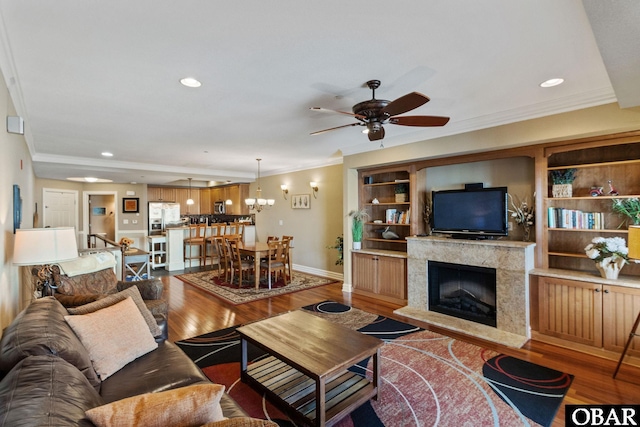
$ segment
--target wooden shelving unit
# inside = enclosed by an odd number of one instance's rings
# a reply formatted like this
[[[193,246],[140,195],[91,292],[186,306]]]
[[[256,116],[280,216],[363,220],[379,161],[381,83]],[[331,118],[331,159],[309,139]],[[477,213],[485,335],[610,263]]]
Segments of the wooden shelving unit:
[[[614,199],[635,198],[640,197],[640,137],[636,142],[631,142],[626,138],[617,143],[613,140],[609,140],[603,145],[598,145],[591,141],[563,146],[554,146],[549,148],[545,156],[547,161],[546,176],[544,180],[539,180],[547,187],[537,189],[544,194],[543,205],[545,215],[550,207],[592,212],[601,212],[603,219],[603,229],[549,227],[548,218],[545,218],[543,230],[545,243],[543,267],[585,271],[593,271],[593,262],[584,255],[584,247],[588,245],[593,238],[598,236],[611,237],[618,236],[626,239],[628,232],[624,219],[613,212],[612,206]],[[552,198],[549,173],[554,170],[571,169],[577,169],[576,178],[573,184],[573,197]],[[635,265],[626,265],[625,274],[640,275],[640,269]],[[604,195],[595,197],[590,195],[591,187],[603,187]],[[609,180],[619,194],[609,195]]]

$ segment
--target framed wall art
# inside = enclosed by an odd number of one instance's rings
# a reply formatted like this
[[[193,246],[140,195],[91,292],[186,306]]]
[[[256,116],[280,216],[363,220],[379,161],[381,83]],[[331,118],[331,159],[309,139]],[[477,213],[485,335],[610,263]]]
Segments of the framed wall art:
[[[94,207],[92,210],[92,215],[95,216],[102,216],[106,215],[106,208],[104,207]]]
[[[139,213],[139,198],[123,198],[123,213]]]
[[[297,195],[293,195],[291,198],[291,205],[292,209],[310,209],[310,194],[299,194]]]
[[[21,228],[20,227],[22,219],[22,204],[21,193],[19,185],[13,185],[13,233],[15,234],[16,230]]]

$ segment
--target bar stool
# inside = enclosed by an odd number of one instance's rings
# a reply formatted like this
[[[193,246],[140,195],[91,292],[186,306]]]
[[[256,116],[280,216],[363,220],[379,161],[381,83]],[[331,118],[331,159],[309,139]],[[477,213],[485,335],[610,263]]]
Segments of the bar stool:
[[[217,246],[215,240],[222,235],[221,231],[221,227],[224,227],[224,225],[218,224],[213,224],[209,227],[210,231],[205,240],[206,240],[205,249],[206,259],[211,259],[211,265],[218,264],[219,266],[221,254],[218,251]]]
[[[199,259],[199,266],[206,265],[206,243],[205,236],[207,225],[198,223],[200,224],[194,224],[189,226],[189,237],[184,239],[183,243],[184,261],[195,259]],[[198,248],[198,253],[195,257],[192,252],[194,246]],[[187,256],[187,246],[189,249],[189,256]]]

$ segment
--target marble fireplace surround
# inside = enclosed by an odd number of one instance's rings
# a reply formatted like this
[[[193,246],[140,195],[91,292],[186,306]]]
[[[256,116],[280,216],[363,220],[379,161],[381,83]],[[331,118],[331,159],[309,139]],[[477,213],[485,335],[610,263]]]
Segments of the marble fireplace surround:
[[[529,272],[534,266],[534,253],[535,243],[503,240],[466,240],[430,236],[426,237],[407,237],[407,247],[408,305],[395,311],[395,313],[441,327],[512,347],[518,348],[525,344],[530,337],[529,306]],[[493,327],[428,310],[428,277],[427,264],[428,260],[491,268],[496,268],[497,326]]]

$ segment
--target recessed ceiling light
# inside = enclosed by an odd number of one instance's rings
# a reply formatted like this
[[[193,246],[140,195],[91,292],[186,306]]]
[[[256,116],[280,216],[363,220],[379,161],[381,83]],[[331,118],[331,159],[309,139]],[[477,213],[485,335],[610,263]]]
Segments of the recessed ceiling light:
[[[556,86],[562,84],[564,81],[564,79],[560,78],[553,78],[545,81],[540,84],[540,87],[546,88]]]
[[[182,85],[193,88],[196,88],[201,86],[201,82],[196,79],[192,77],[181,78],[180,82]]]
[[[105,157],[113,157],[113,153],[109,152],[102,152],[101,155]]]
[[[68,177],[67,180],[79,182],[92,183],[108,183],[113,182],[112,180],[93,177]]]

